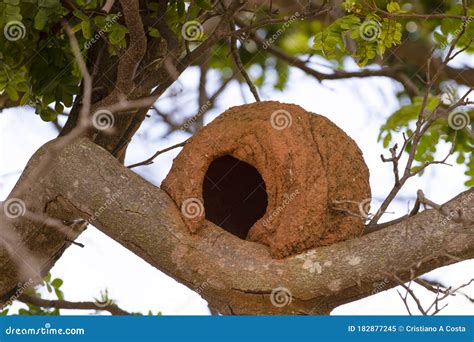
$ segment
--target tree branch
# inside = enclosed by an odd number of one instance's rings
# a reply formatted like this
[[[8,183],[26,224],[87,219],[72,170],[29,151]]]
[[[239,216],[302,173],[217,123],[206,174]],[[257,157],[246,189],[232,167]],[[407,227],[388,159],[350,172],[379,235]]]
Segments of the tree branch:
[[[352,78],[362,78],[376,76],[394,77],[396,74],[396,69],[388,67],[377,70],[371,70],[367,69],[360,71],[351,72],[343,71],[336,71],[332,73],[322,73],[308,66],[306,62],[288,54],[278,47],[271,45],[265,45],[268,52],[290,65],[295,67],[314,77],[319,81],[326,80],[334,80]],[[250,37],[261,47],[263,47],[265,41],[255,33],[250,33]]]
[[[17,299],[21,302],[39,307],[48,309],[50,308],[57,309],[80,310],[87,310],[106,311],[114,315],[130,315],[132,314],[122,309],[113,303],[104,303],[104,304],[96,302],[74,302],[63,300],[48,300],[26,294],[23,294]]]
[[[131,169],[140,166],[148,165],[152,164],[155,158],[164,153],[179,147],[183,147],[187,143],[187,139],[186,141],[176,144],[164,149],[160,150],[156,152],[149,158],[141,162],[137,163],[127,166],[127,168]]]
[[[260,100],[260,98],[257,90],[255,86],[249,76],[246,70],[244,65],[242,63],[237,46],[237,39],[233,36],[231,36],[229,41],[231,54],[232,54],[235,64],[238,69],[240,73],[244,78],[249,87],[249,88],[255,99],[258,103]],[[230,25],[231,31],[234,31],[234,24],[233,21]]]
[[[33,185],[40,191],[47,189],[48,196],[39,197],[39,202],[61,197],[61,203],[71,212],[90,221],[106,234],[151,264],[192,289],[199,288],[200,284],[207,283],[200,294],[223,314],[282,314],[327,313],[336,306],[373,294],[374,284],[385,280],[389,271],[405,282],[436,268],[474,257],[474,224],[463,225],[450,220],[434,210],[427,210],[382,230],[340,243],[318,248],[281,260],[272,259],[267,247],[257,243],[241,240],[209,222],[202,229],[198,235],[190,235],[181,218],[180,210],[167,194],[124,167],[107,152],[88,140],[81,139],[66,147],[51,165],[52,171],[44,181]],[[443,205],[450,210],[462,210],[466,217],[474,217],[474,188]],[[286,287],[292,295],[291,305],[277,308],[270,303],[272,289]],[[0,293],[7,295],[20,280],[2,263],[0,273],[8,276],[0,281]],[[41,247],[42,257],[50,257],[49,239],[56,235],[54,231],[43,231],[47,237]],[[29,231],[23,228],[20,233],[25,240]],[[399,282],[392,280],[386,288],[397,286]],[[110,193],[117,194],[114,201],[110,200]],[[317,263],[321,268],[307,267]],[[81,186],[73,185],[77,180]]]

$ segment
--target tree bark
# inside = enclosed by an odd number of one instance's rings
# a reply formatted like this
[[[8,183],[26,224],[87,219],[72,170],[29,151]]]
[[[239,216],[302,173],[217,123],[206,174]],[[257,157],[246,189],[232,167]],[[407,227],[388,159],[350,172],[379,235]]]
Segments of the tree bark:
[[[474,189],[468,190],[446,204],[447,209],[463,211],[467,224],[456,223],[433,210],[427,210],[385,229],[351,240],[315,249],[281,260],[271,259],[267,246],[242,240],[209,223],[195,235],[190,234],[182,221],[180,210],[165,192],[130,171],[105,150],[87,139],[80,139],[64,149],[50,166],[50,171],[41,181],[31,185],[29,198],[35,198],[35,208],[45,208],[49,215],[60,215],[52,209],[57,201],[67,209],[70,217],[87,219],[103,232],[152,265],[200,294],[209,302],[211,307],[223,314],[327,314],[335,307],[398,285],[392,275],[406,281],[436,268],[474,257]],[[1,222],[10,225],[4,229],[14,228],[26,248],[41,260],[41,268],[44,273],[51,267],[65,245],[64,234],[47,227],[39,227],[24,218]],[[19,281],[27,282],[27,278],[22,279],[15,261],[4,249],[0,249],[1,262],[0,267],[0,293],[5,302],[15,290]],[[27,171],[44,155],[42,148],[30,161]],[[286,296],[283,306],[272,294],[276,289]]]

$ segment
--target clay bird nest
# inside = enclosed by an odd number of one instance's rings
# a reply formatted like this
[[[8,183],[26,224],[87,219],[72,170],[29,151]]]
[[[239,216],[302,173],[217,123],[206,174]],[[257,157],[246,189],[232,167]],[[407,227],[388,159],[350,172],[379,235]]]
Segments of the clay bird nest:
[[[173,199],[181,209],[184,221],[192,233],[198,232],[206,220],[243,239],[250,240],[268,246],[273,258],[283,258],[316,247],[334,243],[361,235],[363,231],[363,220],[359,217],[334,209],[334,203],[362,203],[370,197],[369,174],[360,150],[352,139],[328,119],[323,116],[307,112],[299,106],[270,101],[232,107],[194,135],[174,161],[171,170],[161,186]],[[348,208],[358,213],[358,205]]]

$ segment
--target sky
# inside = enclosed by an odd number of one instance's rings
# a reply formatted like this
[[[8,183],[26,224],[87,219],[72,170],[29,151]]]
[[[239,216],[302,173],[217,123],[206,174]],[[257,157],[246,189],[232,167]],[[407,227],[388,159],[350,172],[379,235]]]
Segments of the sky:
[[[86,247],[70,246],[51,271],[53,277],[58,277],[64,280],[63,290],[68,301],[88,301],[100,297],[100,292],[107,288],[110,296],[119,306],[128,311],[146,313],[150,310],[167,315],[208,315],[209,311],[205,300],[196,293],[156,269],[90,225],[87,230],[76,239]],[[376,139],[381,126],[389,115],[400,106],[394,95],[401,86],[386,78],[375,78],[328,81],[321,83],[293,67],[290,72],[288,87],[282,92],[274,90],[270,84],[265,84],[260,91],[262,99],[298,104],[308,111],[326,116],[355,140],[362,151],[370,172],[370,181],[373,199],[371,208],[377,208],[385,197],[393,184],[393,175],[391,165],[382,163],[379,155],[388,153]],[[31,155],[42,145],[56,136],[57,132],[52,124],[42,122],[32,109],[17,108],[4,110],[0,115],[0,200],[4,200],[13,187]],[[385,219],[390,220],[407,213],[409,204],[413,205],[417,190],[422,189],[427,197],[438,203],[444,203],[467,188],[463,184],[466,179],[464,167],[453,163],[453,167],[434,164],[423,176],[410,179],[400,193],[399,199],[391,205]],[[126,165],[144,160],[158,150],[183,141],[190,136],[182,131],[161,139],[166,127],[148,118],[130,144],[127,154]],[[336,308],[331,315],[381,315],[408,314],[397,292],[404,290],[399,287]],[[474,259],[432,271],[424,277],[457,287],[474,277]],[[205,118],[206,125],[229,107],[254,101],[248,89],[232,83],[220,98],[215,107]],[[196,68],[187,69],[170,90],[190,94],[182,104],[189,117],[198,112],[198,105],[195,91],[199,76]],[[157,187],[169,171],[174,157],[180,152],[176,149],[158,157],[152,165],[132,169]],[[457,315],[461,314],[474,315],[474,305],[460,294],[446,299],[447,306],[440,314]],[[415,284],[413,288],[423,304],[431,304],[435,295]],[[163,111],[171,110],[176,102],[165,95],[155,104]],[[217,86],[216,75],[212,75],[207,89],[211,93]],[[63,314],[82,314],[93,313],[88,311],[62,310]],[[443,157],[449,150],[449,146],[443,145],[437,151]],[[474,298],[474,283],[463,292]],[[54,298],[50,293],[43,291],[44,298]],[[357,68],[349,62],[348,68]],[[14,309],[19,308],[22,304],[15,304]],[[395,139],[402,141],[401,135]]]

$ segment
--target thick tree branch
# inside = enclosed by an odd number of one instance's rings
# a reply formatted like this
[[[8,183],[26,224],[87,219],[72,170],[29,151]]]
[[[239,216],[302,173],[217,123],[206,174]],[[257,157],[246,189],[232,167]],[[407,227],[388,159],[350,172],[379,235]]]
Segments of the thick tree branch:
[[[372,294],[376,285],[383,281],[387,283],[387,272],[396,275],[402,282],[407,282],[435,268],[474,257],[474,225],[456,223],[435,210],[427,210],[384,229],[355,239],[315,249],[281,260],[272,260],[266,246],[241,240],[209,222],[197,235],[190,235],[183,223],[179,209],[166,193],[147,182],[126,168],[104,150],[86,139],[81,139],[66,148],[51,166],[53,170],[42,183],[35,184],[35,190],[47,195],[39,196],[39,201],[49,201],[60,198],[63,206],[80,217],[87,219],[109,236],[151,264],[192,289],[202,288],[201,294],[213,308],[224,314],[269,314],[273,313],[302,314],[328,314],[334,307]],[[462,210],[466,218],[474,218],[474,190],[470,189],[443,206],[451,210]],[[0,281],[0,292],[7,301],[9,293],[20,280],[6,263],[6,251],[0,250],[3,255],[0,273],[8,276]],[[53,258],[53,247],[58,231],[46,230],[40,247],[38,241],[30,241],[28,246],[37,250],[43,258]],[[277,308],[271,304],[270,297],[272,290],[281,287],[288,289],[292,296],[291,305]],[[392,279],[388,281],[386,288],[397,286],[398,282]],[[23,238],[27,240],[28,227],[19,231]],[[41,153],[33,158],[41,158]]]
[[[125,22],[130,33],[130,39],[127,49],[120,58],[117,70],[117,77],[115,81],[115,90],[99,105],[101,106],[108,105],[118,101],[120,96],[128,96],[133,89],[134,85],[134,78],[139,65],[146,52],[147,46],[147,42],[142,21],[140,14],[140,5],[138,0],[121,0],[120,2],[123,12],[124,12]]]

